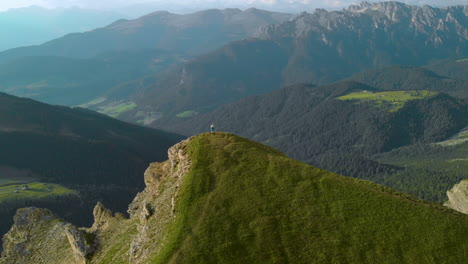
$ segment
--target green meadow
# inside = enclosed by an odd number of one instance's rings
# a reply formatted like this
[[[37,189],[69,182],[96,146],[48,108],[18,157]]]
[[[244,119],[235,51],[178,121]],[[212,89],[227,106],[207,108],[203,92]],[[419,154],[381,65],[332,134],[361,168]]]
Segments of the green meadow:
[[[416,91],[395,91],[374,93],[369,91],[365,91],[352,93],[336,98],[343,101],[367,101],[374,102],[375,106],[380,107],[389,107],[389,111],[396,112],[404,106],[406,102],[413,100],[419,100],[437,95],[437,92],[428,91],[424,90],[420,90]]]
[[[105,107],[101,109],[100,107],[99,112],[101,113],[115,118],[117,117],[123,113],[133,110],[137,107],[137,104],[136,104],[132,102],[122,102],[124,103],[120,103],[108,105]]]
[[[57,184],[46,183],[25,181],[17,181],[20,179],[8,179],[2,178],[0,181],[0,202],[7,200],[14,199],[38,199],[47,197],[56,196],[67,195],[75,192]],[[24,190],[21,188],[27,184],[28,188]]]

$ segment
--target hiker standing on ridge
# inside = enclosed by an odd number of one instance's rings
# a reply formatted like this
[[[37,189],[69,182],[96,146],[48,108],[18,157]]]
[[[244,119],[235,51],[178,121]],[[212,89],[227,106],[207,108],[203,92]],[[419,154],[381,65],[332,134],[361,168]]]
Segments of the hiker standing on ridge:
[[[215,132],[215,128],[214,124],[211,124],[210,129],[211,133]]]

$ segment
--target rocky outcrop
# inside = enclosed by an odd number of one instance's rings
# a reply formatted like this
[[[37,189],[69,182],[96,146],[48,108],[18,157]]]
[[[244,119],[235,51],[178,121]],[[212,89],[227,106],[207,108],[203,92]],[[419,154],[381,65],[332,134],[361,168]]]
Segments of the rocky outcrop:
[[[168,161],[160,163],[152,163],[146,171],[144,176],[146,187],[144,191],[138,194],[130,206],[128,212],[132,219],[138,220],[137,230],[137,234],[133,239],[130,246],[129,255],[129,263],[141,263],[148,255],[152,251],[158,251],[164,238],[163,230],[170,224],[177,215],[175,209],[179,189],[183,178],[188,172],[190,168],[191,162],[187,152],[187,145],[190,140],[185,140],[168,149]],[[154,247],[150,249],[147,246],[150,242]]]
[[[447,192],[447,195],[449,199],[444,205],[465,214],[468,214],[468,180],[464,180],[457,184],[452,188],[452,189]]]
[[[46,209],[28,208],[18,210],[14,225],[4,238],[4,251],[0,260],[1,264],[43,263],[58,264],[78,264],[99,263],[109,261],[135,263],[147,263],[149,258],[160,250],[166,236],[167,226],[172,223],[177,215],[176,209],[178,193],[184,177],[190,170],[191,161],[187,152],[189,140],[185,140],[168,149],[169,159],[164,162],[151,164],[144,174],[146,186],[145,190],[138,194],[130,206],[128,211],[130,219],[118,213],[114,214],[101,203],[97,204],[93,210],[94,222],[92,228],[78,228],[59,219],[53,213]],[[121,245],[115,248],[115,244]]]
[[[76,263],[81,264],[85,264],[89,263],[89,259],[95,248],[95,242],[94,235],[79,229],[72,225],[67,225],[66,230],[66,235],[72,251],[76,261]]]
[[[85,263],[83,262],[75,262],[72,252],[67,241],[66,230],[71,227],[56,217],[53,213],[46,209],[30,208],[23,208],[18,210],[14,218],[14,224],[10,230],[3,238],[3,251],[0,263],[5,264],[50,263]]]
[[[91,229],[93,230],[102,229],[100,230],[105,229],[107,228],[107,224],[110,218],[112,218],[112,213],[109,209],[105,208],[103,204],[100,202],[98,202],[93,211],[94,221],[94,223]]]

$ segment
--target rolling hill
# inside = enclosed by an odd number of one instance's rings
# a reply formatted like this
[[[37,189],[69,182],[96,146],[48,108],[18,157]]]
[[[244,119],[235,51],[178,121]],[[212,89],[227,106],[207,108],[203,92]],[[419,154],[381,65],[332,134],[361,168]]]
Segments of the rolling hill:
[[[176,145],[169,150],[169,161],[151,164],[145,174],[146,189],[137,196],[129,208],[130,218],[112,212],[99,203],[94,210],[95,222],[91,228],[79,228],[62,222],[49,211],[33,208],[20,209],[15,217],[15,224],[4,239],[3,263],[12,263],[34,261],[50,263],[210,263],[310,263],[316,261],[327,263],[464,263],[466,259],[468,220],[467,216],[435,204],[420,201],[411,196],[365,181],[340,176],[288,158],[277,150],[230,134],[217,132],[200,135]]]

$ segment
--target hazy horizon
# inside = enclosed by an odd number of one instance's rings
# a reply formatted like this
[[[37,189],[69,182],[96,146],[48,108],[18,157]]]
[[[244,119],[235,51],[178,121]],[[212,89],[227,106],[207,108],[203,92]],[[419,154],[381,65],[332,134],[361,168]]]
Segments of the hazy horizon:
[[[357,4],[363,1],[345,0],[180,0],[175,3],[173,1],[163,0],[103,0],[99,1],[87,0],[12,0],[0,2],[0,12],[16,8],[21,8],[35,6],[51,9],[76,7],[84,9],[105,10],[118,10],[127,11],[130,13],[140,13],[138,9],[152,7],[161,10],[165,10],[173,12],[190,12],[210,8],[246,8],[253,7],[270,10],[288,12],[310,11],[316,8],[339,9],[353,4]],[[447,5],[468,5],[468,0],[400,0],[399,2],[418,5],[449,6]],[[382,1],[368,0],[368,2],[384,2]],[[124,9],[131,8],[128,10]]]

